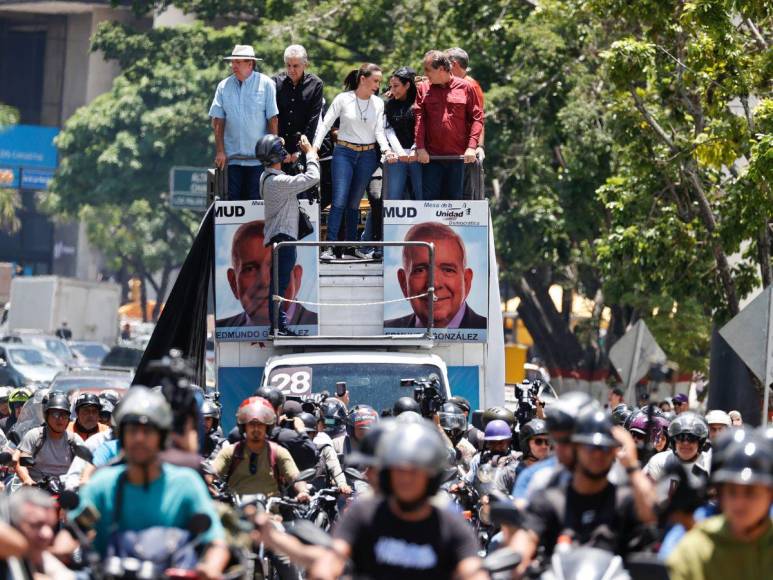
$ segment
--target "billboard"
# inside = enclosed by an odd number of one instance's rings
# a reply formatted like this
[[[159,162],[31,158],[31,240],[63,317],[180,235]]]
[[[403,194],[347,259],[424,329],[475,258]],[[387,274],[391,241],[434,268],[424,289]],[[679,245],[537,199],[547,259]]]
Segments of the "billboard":
[[[271,266],[271,248],[265,246],[264,229],[264,201],[247,201],[217,202],[215,208],[215,339],[222,341],[257,341],[267,339],[270,330],[269,309]],[[300,336],[318,335],[318,314],[312,303],[318,302],[318,247],[297,248],[296,260],[284,298],[291,301],[282,303],[288,318],[288,328]],[[310,218],[314,232],[304,239],[310,241],[319,239],[319,205],[303,203],[302,208]]]
[[[487,320],[489,291],[488,206],[487,201],[384,201],[384,239],[392,241],[431,241],[435,247],[434,285],[436,299],[433,306],[433,335],[435,340],[442,342],[484,342],[487,338]],[[429,301],[425,295],[429,284],[429,253],[426,248],[386,247],[384,251],[384,334],[415,334],[425,332],[429,313]]]

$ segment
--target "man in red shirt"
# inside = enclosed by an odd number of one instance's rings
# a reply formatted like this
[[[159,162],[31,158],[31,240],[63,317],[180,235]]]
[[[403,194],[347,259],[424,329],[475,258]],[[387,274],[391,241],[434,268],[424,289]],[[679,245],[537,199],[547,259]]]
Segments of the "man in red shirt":
[[[418,161],[424,165],[422,178],[425,200],[451,199],[460,200],[463,196],[464,163],[475,163],[476,152],[483,129],[483,112],[481,103],[471,83],[451,75],[451,61],[444,52],[433,50],[425,54],[423,64],[428,81],[418,85],[415,106],[415,139]],[[430,156],[463,156],[463,160],[430,160]]]

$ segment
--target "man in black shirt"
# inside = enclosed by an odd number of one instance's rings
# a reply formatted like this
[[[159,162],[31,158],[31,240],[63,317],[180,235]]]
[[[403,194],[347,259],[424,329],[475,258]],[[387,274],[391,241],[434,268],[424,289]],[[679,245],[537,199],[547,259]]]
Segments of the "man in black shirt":
[[[340,578],[347,560],[351,559],[356,577],[364,576],[374,580],[388,579],[415,580],[451,579],[480,580],[488,578],[477,555],[478,545],[471,529],[458,514],[434,507],[429,500],[438,489],[443,468],[447,462],[447,451],[438,430],[428,422],[417,424],[406,424],[384,434],[378,443],[376,453],[380,463],[380,487],[385,497],[358,500],[346,511],[334,531],[333,549],[317,560],[311,568],[309,577],[314,580],[331,580]]]
[[[525,557],[519,571],[524,571],[534,557],[538,544],[546,549],[545,557],[549,558],[557,543],[565,541],[577,545],[586,545],[606,550],[623,556],[644,546],[650,538],[647,529],[638,517],[634,495],[628,486],[619,486],[609,482],[608,474],[614,462],[620,444],[614,434],[611,420],[602,410],[590,410],[578,418],[575,433],[570,437],[575,446],[576,460],[570,477],[563,479],[554,486],[539,490],[533,495],[526,511],[523,528],[514,535],[511,546]],[[632,458],[626,458],[626,471],[632,475],[639,470]]]
[[[319,77],[306,71],[308,60],[306,50],[301,45],[291,45],[283,52],[286,71],[272,77],[276,85],[276,98],[279,111],[279,136],[284,139],[285,148],[290,155],[286,163],[294,163],[300,156],[299,144],[300,136],[305,135],[311,139],[315,134],[323,103],[323,84]]]

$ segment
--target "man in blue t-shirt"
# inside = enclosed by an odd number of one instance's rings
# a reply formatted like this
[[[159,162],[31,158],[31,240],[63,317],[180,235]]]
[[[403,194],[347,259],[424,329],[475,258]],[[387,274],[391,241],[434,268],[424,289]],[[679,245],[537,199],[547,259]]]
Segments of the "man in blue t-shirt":
[[[117,531],[137,531],[159,526],[186,529],[194,513],[203,513],[210,517],[211,525],[202,535],[201,543],[208,546],[197,568],[200,578],[217,578],[221,576],[229,557],[223,529],[203,480],[192,469],[161,463],[159,455],[164,446],[164,440],[172,425],[172,414],[170,406],[162,394],[140,386],[131,387],[118,410],[119,439],[127,464],[99,469],[82,489],[80,506],[69,515],[74,519],[89,506],[98,513],[95,529],[94,547],[103,556],[106,552],[111,534]]]

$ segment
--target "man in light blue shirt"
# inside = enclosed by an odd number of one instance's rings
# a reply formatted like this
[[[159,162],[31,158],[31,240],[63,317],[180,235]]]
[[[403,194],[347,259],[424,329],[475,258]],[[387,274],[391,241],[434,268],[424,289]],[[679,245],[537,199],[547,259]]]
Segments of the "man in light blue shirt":
[[[230,61],[233,74],[219,83],[209,112],[215,137],[216,151],[215,165],[222,169],[228,165],[228,199],[235,200],[260,199],[259,183],[263,168],[255,156],[255,147],[259,139],[268,133],[278,134],[278,110],[276,102],[276,85],[269,77],[255,70],[256,59],[253,46],[237,45],[230,56],[224,58]]]

